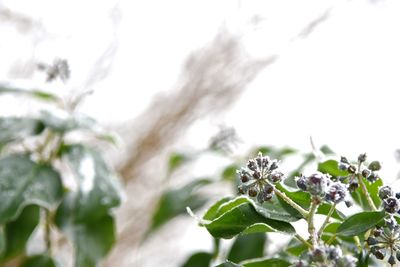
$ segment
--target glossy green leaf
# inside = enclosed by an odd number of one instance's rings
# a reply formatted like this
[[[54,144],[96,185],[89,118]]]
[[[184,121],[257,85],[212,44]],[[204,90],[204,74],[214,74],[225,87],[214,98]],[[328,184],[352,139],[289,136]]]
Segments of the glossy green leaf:
[[[208,209],[203,217],[204,220],[212,220],[216,218],[218,216],[219,212],[218,212],[221,206],[226,203],[232,200],[232,198],[228,197],[226,197],[219,200],[215,203]]]
[[[29,206],[25,207],[17,219],[7,223],[4,227],[4,233],[5,249],[3,252],[3,256],[2,258],[6,260],[18,255],[25,251],[26,244],[32,233],[37,226],[39,222],[40,218],[40,210],[38,206],[34,205]]]
[[[208,267],[210,264],[212,259],[212,255],[210,253],[204,252],[197,252],[190,256],[182,266],[183,267]]]
[[[262,233],[275,232],[276,230],[270,226],[264,223],[256,223],[246,228],[242,233],[244,235],[249,234]]]
[[[255,207],[257,211],[258,212],[267,218],[275,220],[283,221],[288,222],[293,222],[297,221],[302,218],[298,211],[294,209],[285,202],[280,200],[280,197],[279,197],[274,194],[271,200],[265,202],[261,205],[256,205]]]
[[[45,254],[39,254],[41,255],[37,255],[31,256],[25,259],[21,266],[22,267],[55,267],[57,266],[56,263],[53,258]]]
[[[44,127],[40,120],[35,119],[31,118],[5,117],[7,118],[0,118],[0,144],[4,144],[9,142],[18,141],[30,136],[38,135],[43,131]]]
[[[29,157],[20,155],[11,155],[0,159],[0,204],[0,223],[4,223],[17,217],[23,207],[29,204],[36,204],[50,209],[57,205],[62,196],[62,185],[60,175],[48,165],[40,165],[30,160]]]
[[[236,264],[230,261],[226,260],[225,262],[220,264],[214,267],[243,267],[242,265]]]
[[[263,256],[264,249],[266,240],[266,236],[265,233],[254,233],[256,234],[241,235],[237,237],[235,241],[232,245],[228,254],[227,258],[228,260],[237,263],[249,259],[258,258]]]
[[[381,200],[378,195],[379,188],[383,185],[382,179],[379,179],[373,183],[371,183],[365,179],[363,177],[363,180],[368,192],[369,192],[370,196],[373,201],[375,205],[375,207],[380,207],[381,203]],[[364,195],[360,186],[355,190],[355,191],[351,193],[352,198],[356,204],[360,206],[365,210],[370,210],[370,208],[367,200]]]
[[[318,166],[318,171],[322,172],[323,173],[329,174],[332,176],[336,177],[340,176],[344,176],[348,175],[348,172],[343,170],[340,170],[338,167],[338,162],[335,160],[327,160],[327,161],[319,163]]]
[[[51,113],[47,111],[41,111],[40,119],[44,125],[54,131],[59,133],[63,133],[79,129],[91,129],[97,122],[92,118],[81,115],[77,115],[73,116],[67,113],[61,112],[57,113]]]
[[[210,222],[204,222],[203,224],[214,238],[230,238],[241,233],[247,229],[251,226],[255,224],[263,223],[271,227],[274,231],[279,232],[291,234],[295,233],[293,226],[286,222],[269,219],[263,216],[255,210],[253,203],[248,200],[246,202],[242,202],[244,198],[240,197],[238,200],[225,203],[225,207],[229,207],[230,209],[226,210],[223,214],[217,217]],[[224,207],[222,204],[221,207]]]
[[[354,236],[362,233],[376,226],[384,217],[385,213],[381,211],[375,212],[363,212],[355,214],[346,219],[342,224],[338,227],[337,232],[338,235],[349,236]]]
[[[241,263],[243,266],[244,267],[267,267],[265,266],[272,267],[286,267],[291,266],[291,263],[288,262],[282,259],[274,258],[270,259],[256,259],[249,261],[248,261]]]
[[[17,88],[2,84],[0,84],[0,95],[3,94],[13,94],[27,96],[31,97],[36,98],[43,101],[50,102],[58,102],[61,100],[57,96],[48,92],[43,91],[39,90],[25,90]]]
[[[76,206],[75,211],[76,220],[84,222],[92,221],[96,221],[109,213],[110,209],[120,205],[120,195],[121,187],[117,177],[110,169],[102,157],[96,150],[80,145],[70,145],[63,154],[71,167],[78,183],[78,192],[76,197],[79,204]]]
[[[152,221],[148,233],[152,232],[160,227],[171,219],[181,214],[186,213],[186,207],[190,207],[193,211],[201,207],[207,202],[207,198],[195,192],[195,190],[202,186],[209,184],[211,181],[208,179],[198,179],[200,180],[195,180],[184,186],[180,188],[171,190],[164,192],[159,201],[156,209],[152,217]]]
[[[57,211],[55,218],[56,225],[67,235],[74,245],[75,255],[75,267],[94,267],[102,259],[107,255],[115,241],[115,225],[113,217],[110,215],[106,214],[101,217],[96,217],[96,220],[82,221],[78,216],[79,212],[79,208],[82,204],[80,203],[78,194],[69,193],[64,199]]]
[[[168,173],[171,173],[180,167],[190,159],[188,156],[182,153],[173,152],[169,157],[168,162]]]

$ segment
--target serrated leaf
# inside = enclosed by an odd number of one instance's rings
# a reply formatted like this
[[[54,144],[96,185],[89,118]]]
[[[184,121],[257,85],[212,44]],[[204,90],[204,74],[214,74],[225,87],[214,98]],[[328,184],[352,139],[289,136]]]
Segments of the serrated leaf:
[[[93,220],[82,221],[81,219],[77,219],[79,205],[79,195],[70,192],[64,199],[57,211],[55,218],[56,225],[67,235],[74,245],[75,255],[75,267],[93,267],[108,254],[115,241],[115,225],[113,217],[108,214],[106,214]]]
[[[55,261],[48,255],[44,254],[41,254],[37,255],[31,256],[25,259],[21,266],[22,267],[55,267],[57,266]]]
[[[328,160],[318,164],[318,171],[322,172],[323,173],[329,174],[334,177],[345,176],[349,174],[347,171],[341,170],[338,167],[338,162],[335,160]]]
[[[208,267],[212,259],[212,255],[210,253],[204,252],[199,252],[195,253],[188,258],[182,266],[183,267]]]
[[[181,214],[186,213],[186,207],[190,207],[193,211],[201,207],[207,202],[207,198],[199,194],[195,193],[195,190],[202,186],[209,184],[211,181],[208,179],[200,179],[192,181],[188,184],[178,189],[168,190],[163,193],[159,201],[156,209],[154,213],[153,213],[151,225],[147,233],[147,235],[160,227],[171,219]]]
[[[29,204],[36,204],[50,209],[57,205],[62,196],[62,184],[60,176],[54,169],[47,165],[38,164],[30,160],[29,157],[21,155],[11,155],[0,159],[0,204],[0,224],[4,223],[17,217],[23,208]]]
[[[374,227],[381,221],[382,221],[385,216],[385,212],[381,211],[374,212],[363,212],[355,214],[346,219],[338,228],[336,233],[339,235],[348,236],[354,236],[362,233]]]
[[[7,118],[0,118],[0,144],[3,144],[15,141],[18,141],[28,137],[40,134],[43,131],[44,127],[40,120],[35,119],[31,118],[5,117]]]
[[[5,249],[3,252],[3,259],[6,260],[18,255],[25,250],[26,244],[32,233],[37,226],[39,222],[40,218],[40,210],[38,206],[34,205],[31,205],[24,208],[19,217],[12,221],[5,224],[4,229],[4,233]]]
[[[55,132],[59,133],[63,133],[79,129],[89,129],[93,128],[96,123],[94,119],[86,116],[80,115],[75,115],[73,116],[65,112],[61,111],[57,112],[58,113],[46,111],[41,111],[40,119],[45,126],[51,129]]]
[[[120,195],[121,187],[117,178],[114,172],[110,170],[105,161],[97,151],[91,148],[80,145],[72,145],[66,148],[64,154],[63,154],[73,171],[78,183],[78,192],[76,197],[79,204],[75,209],[75,219],[82,222],[94,221],[107,215],[113,207],[117,207],[120,203]]]
[[[271,258],[273,259],[256,259],[249,261],[248,261],[241,263],[243,266],[244,267],[267,267],[265,266],[272,267],[287,267],[292,265],[288,262],[284,260],[276,258]]]
[[[263,255],[266,238],[265,233],[254,233],[256,234],[241,235],[237,237],[235,241],[232,245],[228,254],[227,259],[230,261],[238,263],[244,260],[262,257]]]

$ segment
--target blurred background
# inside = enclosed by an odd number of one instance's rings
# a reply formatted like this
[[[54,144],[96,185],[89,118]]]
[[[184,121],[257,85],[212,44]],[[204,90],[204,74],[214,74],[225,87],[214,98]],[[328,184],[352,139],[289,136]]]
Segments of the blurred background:
[[[85,92],[89,93],[79,111],[95,118],[103,125],[120,136],[117,147],[105,147],[103,152],[119,173],[124,184],[125,198],[123,205],[117,212],[118,242],[102,266],[180,266],[193,251],[211,249],[212,243],[207,232],[188,215],[179,216],[157,229],[157,234],[146,235],[152,214],[163,191],[179,187],[194,177],[216,176],[224,165],[258,145],[289,146],[305,152],[311,151],[310,136],[317,147],[327,144],[338,154],[355,158],[360,153],[367,152],[370,157],[383,162],[382,175],[388,183],[395,182],[399,168],[395,152],[400,146],[399,108],[400,32],[400,2],[395,0],[329,0],[233,1],[189,0],[153,1],[105,0],[99,1],[1,0],[0,5],[0,81],[11,85],[48,90],[64,96]],[[206,154],[202,159],[168,175],[170,154],[179,151],[187,155],[206,149],[221,133],[228,142],[225,156]],[[51,64],[57,58],[68,60],[71,75],[67,82],[58,81],[46,83],[46,73],[37,70],[40,64]],[[6,96],[0,99],[0,115],[23,114],[35,108],[34,103]],[[231,188],[222,185],[205,188],[211,201],[234,192]]]

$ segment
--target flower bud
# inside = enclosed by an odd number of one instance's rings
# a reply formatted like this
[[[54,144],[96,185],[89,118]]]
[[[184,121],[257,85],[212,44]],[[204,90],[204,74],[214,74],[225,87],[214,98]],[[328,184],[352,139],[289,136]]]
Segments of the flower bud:
[[[396,253],[396,257],[399,262],[400,260],[400,251],[399,249]]]
[[[247,166],[250,170],[255,171],[257,170],[257,165],[255,160],[254,159],[250,159],[247,164]]]
[[[261,177],[261,173],[258,171],[254,171],[252,176],[256,179],[260,179]]]
[[[359,185],[357,181],[355,180],[351,182],[350,183],[348,187],[349,191],[353,192],[354,191],[359,187]]]
[[[340,162],[349,164],[349,162],[346,157],[341,156]]]
[[[356,171],[356,167],[352,166],[354,165],[349,165],[347,169],[348,172],[352,174],[354,174]]]
[[[375,173],[371,172],[371,173],[367,178],[368,181],[372,183],[376,181],[378,179],[378,175]]]
[[[346,189],[345,185],[339,182],[335,182],[337,183],[334,183],[330,186],[329,187],[325,196],[325,199],[330,202],[337,203],[344,201],[344,200],[346,196]]]
[[[373,161],[369,164],[368,169],[370,169],[372,171],[379,171],[381,169],[381,165],[380,162],[376,161]]]
[[[307,180],[306,184],[307,188],[307,191],[311,194],[315,196],[324,196],[327,188],[329,177],[324,174],[320,173],[316,173],[306,178],[308,179]]]
[[[250,188],[248,191],[249,196],[252,197],[256,197],[258,193],[256,189],[254,188]]]
[[[369,246],[372,246],[377,244],[378,242],[376,238],[369,236],[371,237],[368,237],[367,241],[366,241]]]
[[[272,170],[270,171],[277,169],[279,167],[277,161],[274,160],[271,164],[269,168],[269,170]]]
[[[369,175],[370,177],[371,171],[368,169],[364,169],[362,172],[362,176],[365,178],[367,178]]]
[[[365,162],[367,155],[366,157],[366,153],[362,153],[364,154],[360,154],[358,157],[358,162],[363,163],[361,162]]]
[[[393,196],[394,193],[393,192],[392,188],[389,186],[383,186],[381,187],[380,187],[378,192],[379,198],[383,200],[389,197]]]
[[[302,190],[302,191],[306,191],[307,189],[306,181],[306,177],[304,176],[300,176],[302,177],[297,177],[296,183],[298,188]]]
[[[388,263],[391,265],[397,264],[396,263],[395,258],[392,254],[388,259]]]
[[[345,163],[340,162],[338,165],[338,167],[340,170],[344,170],[343,171],[348,169],[349,165]]]
[[[397,192],[395,195],[396,198],[399,199],[400,199],[400,192]]]
[[[376,249],[378,250],[374,251],[374,253],[373,253],[376,258],[380,260],[383,260],[384,259],[386,254],[385,250],[381,249]]]
[[[273,172],[270,176],[270,180],[274,183],[276,183],[282,181],[282,180],[284,176],[285,175],[281,172]]]
[[[383,206],[385,211],[392,214],[397,212],[400,208],[400,204],[396,197],[389,197],[385,199],[384,198]]]

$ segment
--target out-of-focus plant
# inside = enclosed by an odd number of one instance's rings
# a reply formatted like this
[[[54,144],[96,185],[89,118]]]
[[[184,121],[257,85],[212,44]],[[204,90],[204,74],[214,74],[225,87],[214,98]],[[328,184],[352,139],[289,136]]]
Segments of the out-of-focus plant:
[[[335,267],[382,266],[382,261],[394,267],[400,260],[400,218],[398,214],[400,207],[400,193],[383,183],[379,175],[381,164],[377,161],[367,162],[367,154],[360,154],[354,162],[344,157],[337,157],[329,147],[323,146],[317,152],[302,154],[297,150],[289,148],[260,147],[249,154],[247,163],[243,164],[244,159],[239,159],[224,168],[219,179],[196,179],[181,188],[165,191],[154,214],[152,231],[176,216],[184,213],[186,205],[189,213],[210,233],[214,240],[214,250],[196,252],[185,261],[183,267],[210,266],[241,266],[245,267],[268,266],[330,266]],[[196,188],[222,181],[230,182],[237,187],[238,196],[225,197],[212,204],[200,219],[192,212],[208,203],[207,198],[196,191]],[[290,172],[283,172],[280,168],[281,161],[293,155],[301,155],[304,160]],[[186,163],[189,157],[174,152],[169,164],[175,169]],[[269,246],[277,233],[287,235],[287,243],[274,250]],[[220,250],[220,244],[223,239],[234,239],[229,251]],[[308,226],[304,229],[292,223],[302,220]],[[318,167],[313,171],[309,171],[313,164]],[[321,220],[318,224],[316,217]]]
[[[68,240],[74,247],[74,266],[79,267],[96,266],[112,247],[115,240],[115,224],[112,210],[120,204],[120,186],[116,175],[104,159],[101,152],[95,146],[102,142],[93,142],[89,140],[112,140],[112,135],[105,134],[94,119],[78,113],[75,108],[83,98],[81,94],[73,99],[65,99],[53,93],[37,90],[20,89],[0,84],[0,96],[4,94],[13,94],[17,97],[29,97],[35,100],[44,101],[50,109],[40,111],[21,117],[0,117],[0,265],[11,262],[15,265],[27,267],[42,267],[59,266],[59,261],[55,256],[59,243]],[[40,66],[46,69],[49,82],[59,77],[63,80],[69,77],[68,67],[64,61],[57,61],[53,67]],[[31,256],[27,250],[29,241],[34,237],[36,250],[42,247],[42,251]]]

